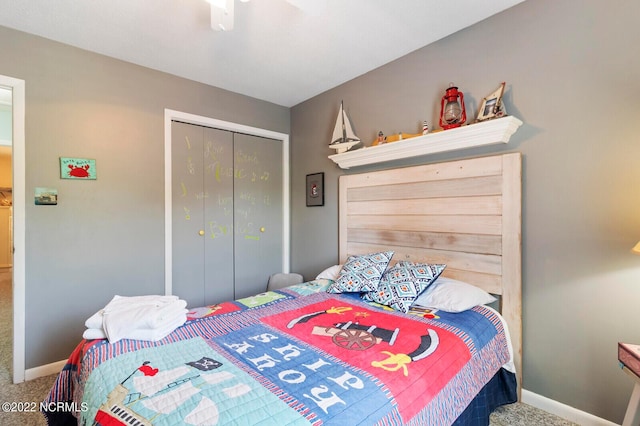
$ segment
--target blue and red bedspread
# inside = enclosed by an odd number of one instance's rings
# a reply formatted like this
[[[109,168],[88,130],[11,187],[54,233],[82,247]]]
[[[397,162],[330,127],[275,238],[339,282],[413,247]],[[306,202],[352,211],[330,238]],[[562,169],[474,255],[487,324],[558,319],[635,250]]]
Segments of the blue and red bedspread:
[[[362,301],[357,295],[327,294],[322,280],[308,283],[239,300],[193,310],[187,323],[159,342],[124,340],[111,345],[105,340],[83,341],[74,352],[54,385],[47,402],[66,402],[79,424],[116,425],[217,425],[301,425],[312,424],[359,425],[386,424],[451,425],[481,390],[511,358],[501,319],[493,310],[481,306],[456,314],[441,312],[411,312],[407,315]],[[46,413],[52,425],[61,420],[60,413]]]

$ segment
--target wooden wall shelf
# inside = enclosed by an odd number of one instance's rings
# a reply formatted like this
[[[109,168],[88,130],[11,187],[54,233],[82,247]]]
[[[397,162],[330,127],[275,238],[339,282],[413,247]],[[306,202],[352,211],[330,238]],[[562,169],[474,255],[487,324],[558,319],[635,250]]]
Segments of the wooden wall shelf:
[[[443,131],[436,132],[421,136],[381,145],[363,148],[338,154],[330,155],[328,158],[335,162],[340,168],[345,169],[352,167],[385,162],[401,159],[492,144],[503,143],[508,143],[512,135],[524,122],[512,116],[501,118],[495,119]]]

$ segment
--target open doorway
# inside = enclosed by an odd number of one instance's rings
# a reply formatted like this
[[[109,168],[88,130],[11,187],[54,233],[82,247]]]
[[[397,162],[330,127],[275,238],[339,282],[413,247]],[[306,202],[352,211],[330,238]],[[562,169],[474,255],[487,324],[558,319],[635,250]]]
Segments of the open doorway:
[[[12,90],[0,86],[0,377],[3,382],[10,382],[13,359],[13,273],[12,269],[13,259],[12,191]]]
[[[9,197],[10,201],[9,236],[11,242],[5,241],[0,235],[0,244],[6,244],[9,251],[10,267],[0,268],[0,272],[9,269],[8,277],[4,274],[0,278],[5,279],[10,278],[11,296],[11,301],[3,311],[12,310],[12,329],[10,342],[0,342],[7,345],[10,356],[8,361],[12,367],[13,384],[25,381],[25,232],[25,209],[26,205],[25,176],[25,81],[16,78],[0,75],[0,104],[3,116],[0,120],[0,147],[8,147],[11,172],[7,172],[11,178],[7,184],[1,176],[8,164],[2,163],[0,174],[0,188],[5,189],[0,195],[0,206],[6,202],[1,201]]]

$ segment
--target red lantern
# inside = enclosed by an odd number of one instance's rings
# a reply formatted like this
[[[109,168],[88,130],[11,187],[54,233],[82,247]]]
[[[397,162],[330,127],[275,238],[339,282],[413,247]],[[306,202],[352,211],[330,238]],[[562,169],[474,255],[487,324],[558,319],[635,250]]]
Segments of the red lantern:
[[[466,113],[463,93],[459,91],[451,82],[449,87],[442,98],[441,103],[440,127],[446,130],[452,128],[459,127],[466,122]],[[458,103],[458,97],[460,100]]]

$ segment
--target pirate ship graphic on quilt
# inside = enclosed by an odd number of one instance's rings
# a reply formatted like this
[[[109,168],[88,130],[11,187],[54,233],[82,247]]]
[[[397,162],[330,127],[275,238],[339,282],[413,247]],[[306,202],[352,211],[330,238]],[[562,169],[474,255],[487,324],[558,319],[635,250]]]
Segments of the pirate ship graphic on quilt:
[[[177,410],[186,406],[193,407],[183,419],[185,425],[214,425],[218,423],[219,415],[217,404],[203,395],[195,406],[193,400],[198,401],[197,395],[208,386],[220,384],[233,378],[233,374],[226,372],[211,372],[223,364],[213,359],[204,357],[196,361],[190,362],[171,369],[160,371],[152,366],[146,361],[115,387],[109,394],[106,402],[99,407],[93,425],[151,426],[164,415],[170,414]],[[251,391],[248,386],[241,384],[231,385],[233,396],[238,396]]]
[[[389,329],[373,324],[365,324],[360,321],[347,321],[345,322],[338,322],[326,325],[314,325],[311,334],[318,336],[330,337],[333,344],[341,348],[349,350],[362,351],[373,348],[381,342],[386,342],[391,348],[400,336],[400,328]],[[408,375],[407,365],[425,358],[434,352],[439,344],[438,334],[432,329],[426,329],[425,334],[420,336],[420,342],[414,350],[408,353],[385,351],[380,351],[388,358],[378,361],[372,361],[371,366],[390,371],[402,371],[404,375]],[[306,323],[312,320],[325,315],[341,315],[353,308],[344,306],[342,307],[332,307],[326,310],[305,314],[293,319],[287,324],[287,328],[292,329],[297,325]],[[362,319],[367,319],[365,314]]]

